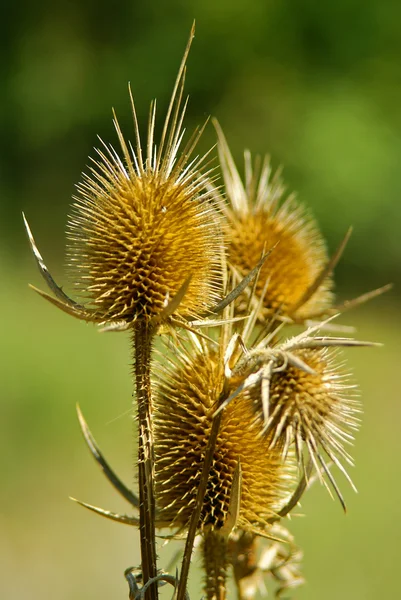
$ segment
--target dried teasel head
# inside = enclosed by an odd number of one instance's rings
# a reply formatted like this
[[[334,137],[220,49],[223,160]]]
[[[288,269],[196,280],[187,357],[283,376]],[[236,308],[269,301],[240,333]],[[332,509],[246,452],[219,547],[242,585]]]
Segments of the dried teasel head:
[[[338,359],[338,350],[323,349],[302,349],[294,352],[294,357],[312,369],[308,372],[288,363],[282,365],[279,371],[272,374],[270,385],[270,413],[267,423],[267,431],[274,431],[272,446],[281,446],[286,452],[289,440],[293,440],[299,460],[303,460],[303,451],[305,447],[315,464],[318,474],[322,469],[327,472],[322,453],[341,470],[352,483],[341,461],[353,466],[353,461],[345,446],[352,445],[354,432],[358,429],[361,404],[357,397],[356,389],[342,363]]]
[[[156,461],[156,499],[161,519],[178,528],[187,526],[193,511],[207,445],[214,415],[222,397],[228,397],[237,384],[237,379],[227,386],[224,361],[224,349],[191,334],[188,339],[170,359],[169,365],[159,370],[154,392],[155,419],[154,426]],[[272,439],[267,436],[261,436],[263,425],[255,416],[252,401],[245,395],[239,394],[223,413],[206,489],[199,525],[200,531],[222,531],[226,526],[232,503],[233,486],[238,485],[235,493],[239,495],[239,511],[232,526],[250,530],[259,529],[265,532],[288,500],[294,488],[294,464],[289,456],[284,463],[280,448],[270,448]],[[240,468],[240,484],[238,484],[238,468]]]
[[[264,424],[255,413],[252,398],[236,389],[245,381],[242,373],[234,374],[233,369],[241,354],[242,345],[238,334],[232,334],[233,320],[227,319],[220,327],[219,343],[193,333],[183,336],[155,381],[154,392],[155,419],[154,424],[156,464],[155,480],[158,514],[162,522],[181,530],[189,529],[185,552],[192,551],[187,542],[195,532],[201,533],[206,598],[226,598],[226,581],[229,565],[234,563],[234,557],[230,554],[228,542],[233,531],[244,531],[270,538],[274,537],[274,523],[287,514],[296,505],[306,486],[304,477],[296,484],[296,465],[291,452],[284,457],[280,448],[270,448],[271,438],[263,432]],[[220,413],[226,400],[231,402]],[[232,311],[232,305],[225,313]]]
[[[354,432],[358,429],[361,407],[355,385],[350,379],[343,362],[338,360],[339,348],[343,346],[370,346],[370,342],[361,342],[347,338],[316,336],[317,330],[327,324],[323,323],[306,330],[297,336],[271,346],[263,341],[249,351],[237,365],[237,371],[245,379],[240,389],[246,393],[253,403],[255,412],[264,423],[263,433],[270,439],[269,449],[280,449],[284,459],[288,451],[294,449],[301,472],[305,472],[306,454],[311,460],[321,481],[327,485],[323,475],[327,477],[344,508],[344,501],[334,478],[325,459],[337,466],[353,485],[343,463],[354,464],[345,446],[352,445]]]
[[[273,314],[277,313],[301,321],[326,311],[332,304],[332,280],[329,273],[320,280],[328,261],[325,244],[316,223],[301,205],[297,204],[293,196],[285,197],[285,188],[278,172],[273,177],[268,158],[253,168],[250,153],[245,151],[245,184],[241,179],[221,128],[215,123],[219,139],[218,148],[226,195],[228,202],[224,209],[227,218],[228,258],[235,272],[242,276],[254,266],[265,251],[274,247],[274,251],[262,268],[256,286],[256,296],[260,296],[266,287],[259,317],[265,321]],[[242,312],[246,310],[247,302],[243,297],[237,308]]]
[[[51,278],[44,264],[40,264],[42,272],[57,297],[53,302],[71,314],[85,320],[108,324],[162,321],[172,303],[178,317],[190,318],[205,312],[219,300],[220,280],[220,264],[223,245],[220,217],[209,169],[205,167],[208,154],[199,157],[191,158],[203,128],[197,130],[182,151],[183,125],[187,101],[183,101],[185,64],[194,33],[193,29],[179,72],[158,145],[154,141],[156,113],[155,101],[151,106],[147,136],[146,149],[142,148],[134,102],[130,91],[136,142],[135,150],[125,140],[115,117],[114,123],[122,151],[121,158],[112,147],[103,143],[89,175],[83,175],[68,224],[68,260],[73,281],[80,294],[81,302],[77,303],[67,297]],[[33,242],[34,251],[39,263],[40,256]],[[173,303],[178,295],[180,302]]]

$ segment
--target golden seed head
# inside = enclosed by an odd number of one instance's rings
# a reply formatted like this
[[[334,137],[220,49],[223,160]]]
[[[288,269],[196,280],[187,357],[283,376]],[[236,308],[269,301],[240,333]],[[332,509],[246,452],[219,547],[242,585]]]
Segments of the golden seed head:
[[[303,301],[307,292],[327,264],[327,255],[324,241],[315,222],[302,206],[297,204],[292,196],[284,200],[285,190],[278,172],[272,178],[270,165],[267,157],[259,170],[257,165],[253,168],[249,152],[245,152],[245,164],[246,180],[244,185],[239,175],[223,134],[217,125],[219,140],[219,153],[228,204],[224,211],[228,221],[227,230],[229,262],[242,277],[258,263],[262,255],[274,247],[272,254],[266,261],[260,271],[256,289],[256,296],[261,297],[267,283],[261,316],[264,320],[276,312],[302,320],[315,314],[319,314],[330,306],[332,299],[332,279],[326,278],[311,297]],[[245,300],[237,306],[241,312],[246,308]]]
[[[204,343],[202,352],[191,347],[192,353],[183,353],[161,378],[155,390],[155,401],[156,497],[162,520],[174,526],[184,526],[188,524],[194,505],[207,443],[209,438],[213,416],[221,393],[224,380],[223,358],[219,352]],[[269,450],[271,439],[261,436],[261,424],[255,417],[252,402],[243,394],[232,401],[224,411],[207,486],[200,527],[208,526],[219,530],[226,522],[235,471],[240,460],[242,479],[238,525],[245,529],[249,526],[265,526],[278,511],[290,494],[293,486],[292,474],[289,463],[284,466],[280,450]]]
[[[182,123],[186,107],[181,107],[185,54],[158,147],[154,146],[155,104],[152,104],[148,131],[146,159],[143,158],[135,109],[132,102],[136,140],[136,150],[126,143],[116,120],[115,124],[122,151],[123,159],[109,145],[98,151],[99,159],[80,185],[68,226],[70,244],[68,254],[76,285],[83,295],[93,320],[100,322],[150,320],[157,319],[175,295],[188,283],[188,288],[176,312],[181,317],[192,317],[204,312],[219,300],[220,264],[223,246],[220,217],[214,190],[207,173],[200,171],[206,155],[190,161],[190,157],[203,130],[198,131],[179,156],[179,150],[183,134]]]
[[[302,209],[287,202],[281,213],[270,213],[264,209],[260,209],[243,217],[232,216],[229,222],[229,261],[243,276],[256,265],[263,253],[277,244],[271,255],[262,266],[256,287],[256,295],[260,297],[267,282],[267,290],[264,297],[263,307],[264,319],[277,311],[285,315],[291,315],[291,307],[299,301],[319,274],[326,261],[326,253],[323,245],[312,222],[305,219]],[[296,312],[296,316],[301,319],[327,308],[330,303],[331,296],[327,284]]]
[[[187,279],[191,277],[188,290],[178,310],[183,316],[194,315],[204,311],[217,300],[218,268],[216,258],[221,242],[219,219],[211,198],[202,193],[200,176],[194,175],[195,182],[177,182],[175,178],[165,181],[157,174],[150,172],[129,177],[115,166],[115,177],[101,185],[87,179],[86,188],[81,187],[81,197],[77,202],[69,225],[71,244],[69,254],[75,271],[79,288],[87,295],[99,321],[124,320],[130,322],[139,319],[149,320],[157,316],[180,289]]]
[[[319,472],[321,470],[322,450],[341,470],[345,470],[338,459],[343,459],[351,465],[352,460],[344,446],[353,442],[353,431],[358,430],[359,422],[360,403],[356,397],[355,386],[350,384],[349,375],[342,371],[343,366],[336,361],[337,350],[323,348],[295,350],[293,354],[294,358],[308,366],[314,373],[306,371],[289,363],[283,368],[273,373],[270,381],[269,402],[269,429],[272,433],[273,439],[272,446],[288,448],[289,443],[294,443],[297,455],[301,459],[303,448],[307,449]],[[261,416],[260,395],[255,389],[251,394],[254,403],[258,404]]]

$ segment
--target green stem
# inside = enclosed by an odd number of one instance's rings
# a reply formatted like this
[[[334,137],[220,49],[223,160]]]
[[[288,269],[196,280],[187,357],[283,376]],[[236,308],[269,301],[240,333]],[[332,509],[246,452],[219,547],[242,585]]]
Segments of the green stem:
[[[134,340],[136,397],[138,414],[139,441],[138,454],[138,478],[139,484],[140,538],[143,584],[157,576],[157,564],[155,530],[154,462],[154,447],[152,421],[152,409],[150,376],[153,329],[145,323],[136,326]],[[158,600],[158,594],[157,583],[148,587],[145,593],[145,600]]]

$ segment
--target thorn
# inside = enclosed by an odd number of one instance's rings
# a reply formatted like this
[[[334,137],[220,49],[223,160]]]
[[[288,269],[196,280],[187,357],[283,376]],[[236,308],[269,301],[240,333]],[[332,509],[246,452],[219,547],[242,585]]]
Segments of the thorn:
[[[308,482],[313,468],[313,464],[311,460],[309,460],[306,469],[303,473],[302,477],[296,489],[288,502],[278,513],[280,517],[284,517],[297,505],[308,486]]]
[[[52,297],[48,293],[43,291],[31,284],[28,284],[30,288],[37,293],[46,300],[67,314],[76,318],[80,320],[88,321],[96,321],[89,313],[84,311],[84,309],[81,311],[78,307],[77,309],[70,305],[57,298]]]
[[[257,264],[241,281],[228,295],[213,308],[212,307],[211,312],[217,314],[221,312],[239,296],[253,280],[258,274],[267,259],[276,247],[278,242],[265,254],[264,254]]]
[[[112,323],[102,326],[97,330],[101,333],[117,332],[126,331],[130,329],[131,325],[129,322],[125,321],[120,321]]]
[[[133,526],[139,526],[139,518],[134,517],[130,517],[126,515],[120,515],[86,503],[78,500],[72,497],[70,497],[71,500],[93,512],[111,520],[126,524]]]
[[[242,483],[242,472],[240,458],[234,471],[230,493],[227,518],[223,526],[218,533],[228,537],[233,530],[237,525],[240,511],[240,507]]]
[[[332,311],[341,312],[347,311],[353,308],[371,300],[385,293],[393,288],[393,284],[388,284],[381,287],[370,291],[363,294],[353,299],[345,301],[341,304],[337,306],[333,307]]]
[[[83,416],[78,403],[76,409],[81,429],[86,443],[92,455],[101,468],[106,477],[117,491],[135,508],[139,508],[139,498],[130,490],[124,484],[117,476],[111,468],[103,456]]]
[[[191,281],[193,275],[190,275],[184,282],[178,291],[174,296],[163,309],[159,314],[152,319],[152,324],[156,325],[167,319],[175,312],[181,303],[187,291]]]
[[[332,272],[339,261],[343,253],[352,233],[352,226],[347,231],[344,237],[333,256],[322,270],[315,280],[308,288],[300,299],[289,309],[289,313],[293,314],[311,298],[325,280]]]
[[[37,247],[30,228],[24,213],[22,213],[23,218],[31,249],[40,272],[48,286],[53,292],[60,302],[77,311],[85,311],[84,307],[80,305],[66,295],[60,287],[56,284],[44,262],[44,261]],[[48,295],[35,288],[34,289],[44,297]],[[60,304],[55,304],[60,307]]]

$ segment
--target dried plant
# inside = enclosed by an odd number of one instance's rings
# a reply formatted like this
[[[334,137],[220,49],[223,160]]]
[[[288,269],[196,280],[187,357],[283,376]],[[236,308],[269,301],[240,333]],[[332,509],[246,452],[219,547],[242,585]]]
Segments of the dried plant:
[[[261,268],[256,287],[256,297],[261,295],[268,280],[268,284],[259,315],[264,321],[279,311],[285,316],[300,320],[324,313],[331,305],[333,284],[331,274],[325,271],[328,260],[324,241],[315,222],[301,205],[297,204],[293,195],[285,197],[285,187],[278,171],[273,177],[269,160],[267,156],[262,163],[258,160],[253,168],[250,152],[245,152],[245,185],[241,180],[222,130],[215,121],[219,141],[218,148],[227,201],[223,206],[227,222],[228,254],[231,267],[243,276],[255,265],[263,252],[277,244],[274,252]],[[238,303],[237,309],[247,312],[246,300]]]
[[[302,554],[281,522],[296,506],[315,478],[334,491],[345,509],[345,503],[330,467],[335,466],[348,476],[344,463],[353,464],[347,448],[359,423],[360,404],[344,363],[338,356],[340,347],[370,345],[350,338],[324,335],[338,307],[333,306],[333,270],[346,244],[349,233],[330,260],[314,219],[290,196],[286,199],[280,175],[272,176],[268,161],[252,166],[250,154],[245,152],[245,184],[240,178],[221,128],[215,123],[224,188],[216,190],[207,154],[191,158],[204,127],[199,128],[181,152],[186,101],[182,101],[186,61],[194,32],[192,28],[157,147],[155,143],[155,102],[151,106],[145,151],[142,147],[133,98],[130,94],[134,122],[135,150],[125,140],[115,117],[114,122],[123,156],[103,142],[90,174],[83,176],[68,224],[69,272],[77,289],[79,302],[68,297],[51,277],[26,223],[31,246],[40,270],[53,295],[37,290],[42,296],[72,316],[97,324],[107,331],[129,330],[132,335],[139,447],[137,466],[139,497],[120,480],[104,458],[78,408],[80,424],[89,449],[113,486],[130,504],[136,515],[121,515],[81,502],[83,506],[113,520],[140,528],[141,568],[125,570],[130,599],[157,600],[160,585],[174,586],[173,600],[188,598],[187,582],[194,545],[202,553],[206,598],[224,600],[227,594],[227,577],[231,571],[239,600],[250,600],[265,590],[264,579],[270,577],[278,583],[277,595],[302,583],[299,565]],[[165,538],[186,538],[180,572],[174,575],[157,568],[156,530],[169,529]],[[347,309],[388,289],[384,287],[343,305]],[[295,337],[286,338],[286,323],[296,323],[304,329]],[[163,337],[162,350],[151,353],[156,333]]]

